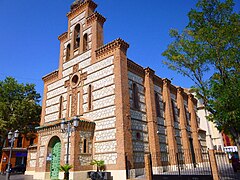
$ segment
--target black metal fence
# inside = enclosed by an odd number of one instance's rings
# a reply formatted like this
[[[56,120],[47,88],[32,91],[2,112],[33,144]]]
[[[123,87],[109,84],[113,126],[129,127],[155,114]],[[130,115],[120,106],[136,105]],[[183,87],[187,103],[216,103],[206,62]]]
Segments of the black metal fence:
[[[156,167],[152,167],[153,171],[153,179],[195,179],[202,179],[206,180],[208,179],[212,179],[212,175],[210,162],[208,153],[198,149],[194,149],[193,151],[189,150],[178,150],[178,152],[173,151],[169,151],[162,153],[161,153],[159,158],[152,155],[152,159],[161,159],[160,166]]]
[[[231,160],[227,153],[225,153],[221,151],[215,151],[215,157],[218,169],[220,179],[223,180],[230,180],[236,179],[240,180],[240,172],[234,172],[234,171]]]

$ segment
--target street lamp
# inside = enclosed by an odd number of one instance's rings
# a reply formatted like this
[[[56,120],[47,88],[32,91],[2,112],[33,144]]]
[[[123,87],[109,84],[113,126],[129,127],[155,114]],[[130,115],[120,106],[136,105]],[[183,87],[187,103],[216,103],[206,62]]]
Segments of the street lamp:
[[[66,118],[63,118],[61,124],[61,128],[62,132],[68,133],[67,134],[67,153],[66,160],[66,164],[69,164],[69,144],[70,132],[74,132],[72,131],[76,130],[74,129],[78,127],[80,119],[76,116],[71,120],[66,122],[65,119]],[[71,122],[73,122],[73,127],[69,126],[71,125]],[[67,123],[67,127],[65,126]]]
[[[19,132],[17,129],[14,133],[10,131],[8,134],[8,140],[11,142],[10,151],[8,162],[8,165],[6,173],[6,180],[9,180],[10,178],[10,171],[11,161],[12,151],[15,139],[18,138],[19,134]]]

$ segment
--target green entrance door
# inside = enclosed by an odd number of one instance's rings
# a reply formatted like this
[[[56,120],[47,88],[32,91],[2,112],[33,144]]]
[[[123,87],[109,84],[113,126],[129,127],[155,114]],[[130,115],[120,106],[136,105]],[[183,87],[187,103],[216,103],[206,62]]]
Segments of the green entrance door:
[[[52,150],[52,157],[50,169],[50,175],[51,179],[58,179],[59,173],[60,162],[61,148],[61,144],[60,142],[56,142],[53,147]]]

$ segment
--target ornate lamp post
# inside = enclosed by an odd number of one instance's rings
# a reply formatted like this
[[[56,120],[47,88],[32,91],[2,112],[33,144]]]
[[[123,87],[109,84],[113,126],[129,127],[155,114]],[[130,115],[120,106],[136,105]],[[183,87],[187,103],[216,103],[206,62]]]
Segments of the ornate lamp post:
[[[10,151],[8,162],[8,165],[6,173],[6,180],[9,180],[10,178],[10,171],[11,161],[12,151],[15,139],[18,138],[19,134],[19,132],[17,129],[14,133],[10,131],[8,134],[8,140],[11,142]]]
[[[67,149],[66,164],[69,164],[69,145],[70,133],[74,131],[76,127],[77,128],[78,127],[80,119],[76,116],[70,121],[67,121],[66,123],[65,119],[62,120],[61,125],[61,129],[63,133],[67,133]],[[69,178],[69,171],[66,178],[68,180]],[[71,127],[71,122],[73,122],[73,127]],[[66,126],[67,123],[67,128]]]

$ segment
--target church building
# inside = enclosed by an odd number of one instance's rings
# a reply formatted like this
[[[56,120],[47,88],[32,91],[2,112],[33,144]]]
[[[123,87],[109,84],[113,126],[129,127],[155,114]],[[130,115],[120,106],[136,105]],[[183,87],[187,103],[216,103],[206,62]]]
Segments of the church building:
[[[133,61],[127,58],[128,43],[121,39],[117,39],[104,45],[103,36],[103,26],[106,20],[103,16],[95,11],[97,4],[91,0],[76,0],[71,6],[70,10],[67,14],[68,22],[67,31],[59,36],[60,45],[59,68],[43,77],[44,87],[41,121],[40,125],[37,129],[38,137],[38,142],[36,146],[31,146],[28,150],[27,170],[24,174],[33,175],[35,179],[63,179],[63,172],[59,172],[60,165],[66,164],[67,157],[69,157],[69,164],[73,166],[70,172],[70,179],[87,179],[87,172],[97,169],[89,163],[93,160],[103,160],[105,164],[105,171],[111,172],[112,180],[122,180],[139,176],[144,174],[144,155],[151,153],[153,169],[155,171],[162,171],[165,166],[176,165],[175,152],[183,153],[182,160],[186,163],[202,161],[200,156],[192,155],[201,149],[198,134],[198,123],[196,114],[197,100],[183,88],[172,85],[170,80],[161,78],[155,74],[154,70],[142,67]],[[68,134],[60,128],[62,121],[70,125],[70,138],[68,144]],[[78,117],[79,125],[73,128],[73,122]],[[187,156],[194,157],[183,159]],[[69,145],[69,156],[67,155]]]

